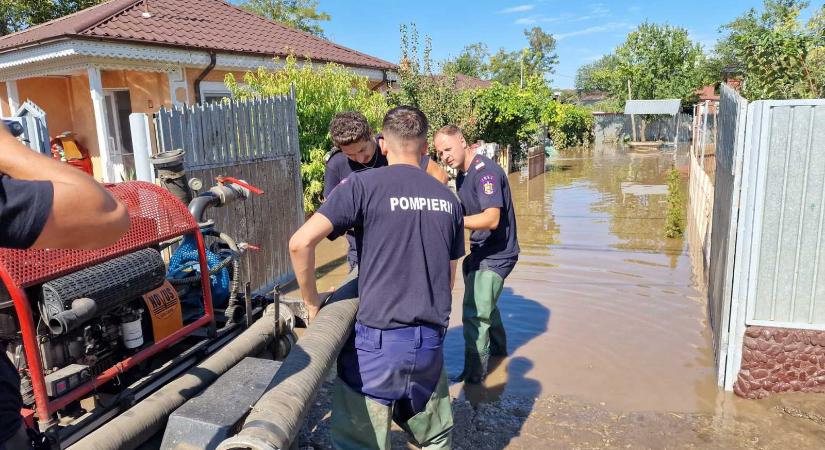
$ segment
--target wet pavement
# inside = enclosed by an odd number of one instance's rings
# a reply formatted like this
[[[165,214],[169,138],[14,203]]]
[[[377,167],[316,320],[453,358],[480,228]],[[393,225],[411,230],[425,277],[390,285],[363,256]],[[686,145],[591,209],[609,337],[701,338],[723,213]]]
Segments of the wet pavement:
[[[669,168],[685,169],[685,151],[634,151],[614,148],[571,150],[547,161],[547,173],[528,181],[521,173],[510,174],[522,252],[518,264],[507,280],[499,303],[507,332],[509,357],[499,361],[483,386],[453,385],[457,448],[825,448],[825,396],[785,396],[761,401],[743,400],[718,390],[699,270],[693,265],[687,240],[665,238],[666,179]],[[322,268],[321,290],[338,285],[347,272],[344,239],[324,244],[316,265]],[[454,293],[453,314],[444,349],[449,373],[460,373],[463,362],[463,343],[460,314],[463,288],[459,282]],[[326,447],[323,416],[329,400],[322,394],[315,415],[320,425],[307,438],[318,448]]]

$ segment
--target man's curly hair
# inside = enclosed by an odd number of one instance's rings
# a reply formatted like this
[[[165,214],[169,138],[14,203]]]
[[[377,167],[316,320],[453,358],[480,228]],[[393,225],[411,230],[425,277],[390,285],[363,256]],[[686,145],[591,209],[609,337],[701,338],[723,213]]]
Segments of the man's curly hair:
[[[371,135],[371,130],[368,121],[364,115],[355,111],[348,111],[337,114],[330,123],[329,132],[334,145],[339,147],[344,145],[348,145],[363,140],[369,140]]]

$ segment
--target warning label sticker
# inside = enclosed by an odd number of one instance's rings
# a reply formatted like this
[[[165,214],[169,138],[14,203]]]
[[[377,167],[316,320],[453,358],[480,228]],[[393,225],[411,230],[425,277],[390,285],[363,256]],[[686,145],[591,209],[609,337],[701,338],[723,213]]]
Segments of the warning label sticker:
[[[143,295],[144,302],[150,314],[152,324],[154,341],[157,341],[166,337],[183,327],[181,305],[176,289],[166,280],[163,285],[158,288]]]

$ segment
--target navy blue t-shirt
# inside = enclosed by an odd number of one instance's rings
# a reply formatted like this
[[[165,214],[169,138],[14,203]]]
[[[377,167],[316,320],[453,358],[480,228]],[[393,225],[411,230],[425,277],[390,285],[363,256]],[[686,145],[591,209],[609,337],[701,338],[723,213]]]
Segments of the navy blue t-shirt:
[[[0,247],[20,249],[28,248],[36,241],[43,229],[51,211],[53,200],[53,184],[47,181],[32,181],[16,180],[4,175],[0,175]],[[0,443],[10,439],[20,427],[22,402],[18,372],[4,353],[0,358]]]
[[[499,223],[495,230],[473,230],[470,237],[472,261],[477,265],[484,261],[489,267],[504,277],[514,265],[520,251],[517,238],[516,222],[509,183],[506,174],[494,161],[482,155],[475,155],[468,171],[459,173],[456,183],[458,194],[460,198],[465,216],[478,214],[489,208],[501,208]]]
[[[384,167],[388,165],[388,161],[376,143],[376,151],[371,160],[365,164],[353,161],[338,149],[333,149],[331,155],[326,163],[324,178],[324,190],[323,195],[325,199],[328,198],[333,189],[342,181],[347,178],[350,174],[374,168]],[[358,264],[357,245],[353,232],[349,230],[345,235],[349,245],[347,258],[351,268]],[[424,155],[421,160],[421,168],[426,170],[429,160],[429,156]]]
[[[338,185],[318,212],[328,218],[334,227],[333,238],[353,228],[360,260],[359,269],[359,286],[360,305],[357,315],[358,322],[373,328],[387,329],[426,324],[447,327],[451,308],[450,261],[464,256],[463,221],[460,205],[453,193],[444,185],[421,169],[410,165],[398,164],[386,167],[353,174]]]

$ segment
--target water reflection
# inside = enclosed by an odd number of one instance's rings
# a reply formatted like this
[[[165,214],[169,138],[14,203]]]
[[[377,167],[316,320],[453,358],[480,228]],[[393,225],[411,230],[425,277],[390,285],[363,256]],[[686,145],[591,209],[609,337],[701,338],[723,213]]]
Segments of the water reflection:
[[[518,265],[507,281],[500,303],[507,332],[519,343],[511,352],[511,359],[502,363],[509,378],[502,392],[533,397],[540,394],[572,395],[625,410],[705,410],[715,403],[715,381],[709,338],[704,326],[704,306],[692,282],[690,263],[683,240],[664,237],[667,173],[676,163],[676,152],[630,153],[614,148],[565,151],[548,163],[548,173],[529,181],[519,174],[510,175],[519,228],[519,239],[523,252]],[[460,334],[460,313],[455,313],[446,348],[448,368],[460,367],[463,351],[449,339]],[[460,298],[456,295],[454,311],[460,311]],[[487,383],[500,386],[498,379]]]

